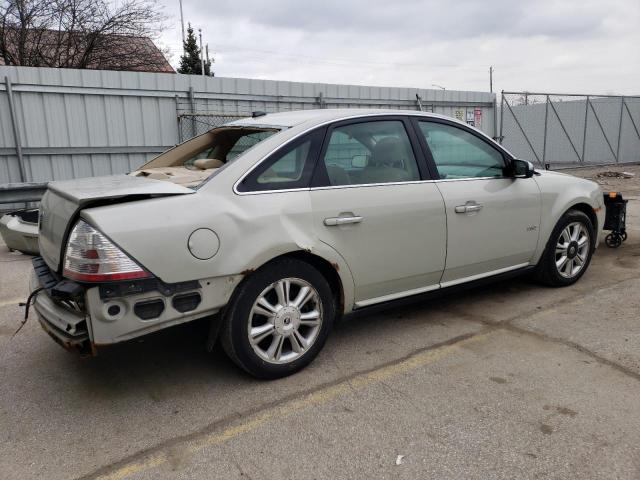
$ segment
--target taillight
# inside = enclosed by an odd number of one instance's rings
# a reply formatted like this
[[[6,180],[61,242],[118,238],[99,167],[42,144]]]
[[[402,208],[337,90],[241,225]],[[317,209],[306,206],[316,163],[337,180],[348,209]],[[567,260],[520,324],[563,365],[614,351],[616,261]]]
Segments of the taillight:
[[[79,219],[70,234],[65,254],[63,275],[68,278],[80,281],[93,282],[134,279],[147,278],[153,276],[129,257],[100,232],[84,221]]]

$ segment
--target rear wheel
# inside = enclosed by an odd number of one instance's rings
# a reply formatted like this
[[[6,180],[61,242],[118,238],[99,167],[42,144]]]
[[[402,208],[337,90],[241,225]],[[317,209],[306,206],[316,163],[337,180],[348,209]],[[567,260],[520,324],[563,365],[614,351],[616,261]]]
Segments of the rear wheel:
[[[593,225],[588,216],[580,211],[570,209],[560,220],[552,232],[542,257],[537,267],[536,275],[538,280],[547,285],[554,286],[567,286],[576,282],[587,271],[595,245],[595,233]]]
[[[222,345],[229,357],[239,366],[256,377],[273,379],[289,375],[303,368],[311,362],[322,348],[332,326],[335,313],[335,302],[328,283],[321,273],[305,262],[294,259],[282,259],[269,264],[256,272],[238,287],[228,307],[223,320]]]

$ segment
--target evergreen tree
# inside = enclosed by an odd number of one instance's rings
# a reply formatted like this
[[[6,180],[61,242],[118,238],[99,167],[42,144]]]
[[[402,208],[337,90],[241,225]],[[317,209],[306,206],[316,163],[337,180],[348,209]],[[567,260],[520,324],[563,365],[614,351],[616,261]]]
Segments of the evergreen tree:
[[[187,30],[187,36],[183,46],[184,52],[180,59],[180,65],[178,69],[178,73],[185,74],[202,75],[201,53],[198,47],[196,38],[193,29],[189,22]],[[209,61],[204,61],[205,73],[207,76],[211,74],[210,70],[211,62]]]

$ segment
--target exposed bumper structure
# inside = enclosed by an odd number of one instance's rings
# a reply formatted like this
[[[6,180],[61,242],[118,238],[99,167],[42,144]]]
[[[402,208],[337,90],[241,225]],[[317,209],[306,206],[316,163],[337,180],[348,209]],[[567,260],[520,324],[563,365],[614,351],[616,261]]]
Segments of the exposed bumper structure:
[[[62,302],[55,301],[50,295],[47,290],[46,280],[43,275],[38,275],[38,268],[34,262],[35,268],[31,275],[29,285],[31,292],[39,288],[45,289],[36,294],[32,308],[36,312],[39,322],[44,330],[50,335],[53,340],[68,350],[75,350],[85,354],[92,353],[89,331],[89,324],[87,315],[78,309],[73,308],[72,304],[66,305]]]
[[[81,284],[64,279],[51,270],[40,256],[33,259],[34,268],[30,280],[30,292],[42,288],[35,296],[32,306],[43,329],[58,343],[67,349],[95,356],[98,347],[123,342],[161,329],[216,314],[227,302],[242,276],[215,277],[181,284],[165,284],[157,280],[152,280],[95,285]]]

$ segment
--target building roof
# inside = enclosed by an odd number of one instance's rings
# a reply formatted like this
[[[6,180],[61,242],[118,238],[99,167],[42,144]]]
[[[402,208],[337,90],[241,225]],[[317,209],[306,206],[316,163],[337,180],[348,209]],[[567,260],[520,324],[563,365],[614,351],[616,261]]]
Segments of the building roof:
[[[68,68],[175,73],[174,69],[150,38],[109,34],[94,36],[90,33],[32,29],[27,31],[24,52],[21,59],[18,52],[18,42],[22,32],[16,29],[12,31],[8,27],[5,31],[6,54],[9,60],[7,62],[0,51],[0,65],[15,65]],[[85,57],[86,45],[91,40],[96,46],[90,55]]]

